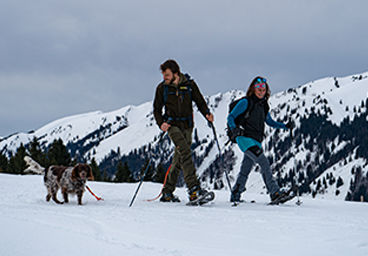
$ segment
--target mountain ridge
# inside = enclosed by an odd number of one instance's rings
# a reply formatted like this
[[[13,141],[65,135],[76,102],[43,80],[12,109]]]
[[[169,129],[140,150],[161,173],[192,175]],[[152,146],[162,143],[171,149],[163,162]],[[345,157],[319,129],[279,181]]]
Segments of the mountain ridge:
[[[269,101],[272,116],[276,121],[287,122],[290,117],[296,124],[294,140],[290,141],[290,131],[281,131],[266,127],[266,136],[263,144],[267,155],[280,180],[285,186],[289,186],[293,181],[289,178],[295,170],[306,177],[311,168],[317,172],[313,175],[313,182],[304,180],[308,185],[310,190],[317,190],[318,177],[325,175],[324,172],[333,172],[330,168],[337,168],[336,163],[329,163],[319,155],[329,152],[331,160],[340,153],[343,159],[349,159],[349,152],[342,152],[352,147],[350,154],[355,154],[366,144],[357,146],[354,137],[344,139],[345,134],[340,134],[341,126],[345,127],[361,116],[365,117],[366,124],[367,108],[368,72],[340,78],[334,77],[329,77],[310,82],[272,95]],[[67,146],[72,156],[81,161],[89,161],[94,157],[99,164],[107,166],[112,175],[117,162],[123,160],[133,163],[133,157],[137,159],[131,169],[138,172],[145,159],[153,157],[156,165],[161,162],[168,167],[173,147],[169,141],[163,146],[157,144],[157,137],[161,133],[155,122],[152,110],[152,101],[135,106],[129,105],[110,112],[95,111],[83,114],[66,117],[51,122],[31,133],[19,133],[0,139],[0,151],[8,157],[15,152],[22,142],[26,146],[35,136],[45,149],[56,139],[61,138]],[[212,129],[208,128],[206,121],[194,106],[195,118],[194,116],[195,127],[192,147],[194,160],[198,175],[206,187],[220,189],[225,187],[224,177],[218,157],[218,151],[214,144]],[[230,102],[245,95],[245,91],[235,89],[224,93],[220,93],[204,97],[207,103],[215,117],[215,125],[222,150],[226,157],[226,163],[230,173],[231,180],[234,180],[241,164],[242,154],[235,144],[224,146],[227,140],[225,131],[228,106]],[[267,193],[260,179],[259,173],[253,172],[247,184],[247,189],[254,190],[259,193]],[[347,195],[349,188],[349,178],[351,183],[355,174],[351,170],[351,175],[343,174],[339,175],[345,177],[344,182],[336,196],[340,198]],[[368,157],[364,155],[352,160],[362,167],[364,176],[364,167],[367,161]],[[158,146],[162,147],[161,152],[163,156],[154,158],[149,150]],[[332,132],[324,131],[323,127],[328,130],[337,131],[337,136],[330,138]],[[315,193],[306,189],[305,193],[311,194]],[[323,164],[327,164],[326,170],[322,170]],[[317,191],[315,195],[321,194]]]

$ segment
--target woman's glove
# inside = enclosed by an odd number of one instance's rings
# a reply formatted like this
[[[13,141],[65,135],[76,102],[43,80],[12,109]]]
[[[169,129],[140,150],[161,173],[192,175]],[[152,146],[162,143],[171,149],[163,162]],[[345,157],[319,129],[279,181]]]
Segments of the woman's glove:
[[[238,136],[242,136],[243,134],[243,130],[241,128],[237,127],[233,128],[231,131],[232,135],[231,137],[231,141],[236,141],[236,139]]]
[[[286,124],[285,125],[285,126],[288,130],[294,128],[294,122],[293,124],[292,120],[288,120],[290,121]]]

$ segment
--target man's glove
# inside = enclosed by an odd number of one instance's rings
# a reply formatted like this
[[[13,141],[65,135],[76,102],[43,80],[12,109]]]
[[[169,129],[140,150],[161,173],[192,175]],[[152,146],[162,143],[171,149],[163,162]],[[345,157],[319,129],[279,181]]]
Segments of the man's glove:
[[[286,124],[285,125],[285,126],[288,130],[294,128],[294,122],[293,124],[292,120],[288,120],[290,121]]]
[[[241,128],[237,127],[233,128],[231,131],[232,135],[231,137],[231,141],[236,141],[236,139],[238,136],[242,136],[243,134],[243,130]]]

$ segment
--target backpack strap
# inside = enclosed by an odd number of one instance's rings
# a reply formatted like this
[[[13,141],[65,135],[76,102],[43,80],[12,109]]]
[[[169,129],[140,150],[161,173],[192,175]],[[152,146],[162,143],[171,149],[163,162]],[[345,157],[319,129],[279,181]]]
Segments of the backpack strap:
[[[187,79],[189,83],[187,87],[187,88],[189,92],[191,101],[192,101],[192,87],[191,87],[193,80],[189,75],[189,74],[186,73],[185,76]]]
[[[189,127],[192,127],[193,123],[193,112],[190,116],[186,117],[170,117],[166,115],[166,113],[165,112],[164,117],[168,122],[173,121],[184,121],[189,120]],[[164,91],[163,96],[164,100],[162,106],[165,106],[166,104],[168,95],[174,95],[177,93],[175,92],[169,92],[169,86],[165,84],[165,81],[163,81],[163,85]],[[193,101],[192,98],[192,88],[191,86],[193,81],[187,73],[185,74],[184,74],[188,81],[187,89],[190,96],[190,100]],[[178,93],[182,95],[187,94],[186,92],[180,92]]]
[[[245,96],[240,99],[236,101],[238,102],[234,105],[232,109],[236,107],[235,106],[242,100],[245,99],[247,99],[248,105],[245,111],[235,118],[235,120],[234,120],[236,125],[240,125],[238,124],[241,123],[241,120],[246,120],[250,115],[251,111],[252,111],[254,106],[254,102],[247,96]]]
[[[165,106],[167,101],[168,93],[169,88],[168,87],[165,83],[165,81],[163,81],[163,85],[164,91],[163,96],[164,100],[162,106]]]
[[[169,94],[176,94],[173,92],[169,92],[169,88],[168,85],[165,84],[165,81],[163,81],[164,92],[163,94],[164,102],[163,100],[163,105],[164,107],[167,101],[167,98]],[[186,85],[188,92],[189,92],[191,101],[192,101],[192,87],[191,87],[193,80],[187,73],[185,74],[184,74],[188,81],[189,82],[187,86]],[[183,94],[185,93],[181,93],[179,94]]]
[[[251,113],[254,108],[255,103],[253,101],[250,97],[249,97],[246,96],[241,99],[246,98],[248,101],[248,106],[245,112],[241,115],[243,119],[244,120],[248,119]],[[264,104],[264,109],[263,107],[265,115],[266,117],[269,110],[269,106],[267,101],[266,101],[262,104]]]
[[[251,98],[247,96],[243,97],[246,98],[248,102],[248,105],[247,109],[246,109],[244,114],[243,114],[245,119],[247,119],[250,115],[250,114],[254,107],[254,103]]]

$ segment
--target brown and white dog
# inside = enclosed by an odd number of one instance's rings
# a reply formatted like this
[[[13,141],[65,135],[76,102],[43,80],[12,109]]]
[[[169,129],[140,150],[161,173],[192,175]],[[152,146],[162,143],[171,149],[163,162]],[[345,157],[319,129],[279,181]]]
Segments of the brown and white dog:
[[[87,164],[78,164],[73,167],[57,166],[51,166],[46,170],[30,157],[26,156],[24,160],[26,161],[29,166],[25,171],[26,172],[34,171],[39,174],[44,174],[44,183],[47,189],[46,201],[50,201],[51,197],[57,204],[69,203],[68,194],[77,195],[78,199],[78,205],[82,205],[82,198],[85,188],[86,180],[94,180],[92,173],[91,167]],[[64,202],[60,202],[57,198],[57,193],[60,188],[64,198]]]

